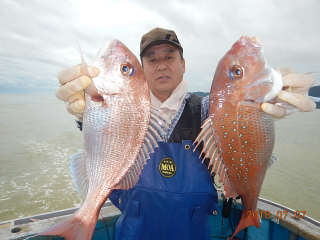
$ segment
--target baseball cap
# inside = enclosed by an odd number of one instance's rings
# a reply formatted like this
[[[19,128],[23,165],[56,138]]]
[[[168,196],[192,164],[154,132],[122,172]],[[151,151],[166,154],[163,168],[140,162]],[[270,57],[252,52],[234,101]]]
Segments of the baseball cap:
[[[142,57],[142,56],[147,49],[155,45],[164,44],[170,44],[178,48],[183,52],[183,49],[180,43],[176,34],[173,30],[169,30],[161,28],[155,28],[150,31],[142,36],[140,46],[140,57]]]

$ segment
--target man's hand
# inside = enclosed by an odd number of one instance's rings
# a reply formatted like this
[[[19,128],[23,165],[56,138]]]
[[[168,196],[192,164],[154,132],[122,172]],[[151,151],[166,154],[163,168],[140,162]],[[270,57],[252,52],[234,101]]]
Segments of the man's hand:
[[[71,68],[61,70],[58,75],[60,86],[56,91],[56,97],[61,100],[67,102],[67,111],[71,114],[76,116],[79,121],[82,121],[82,117],[84,109],[85,104],[84,97],[84,90],[91,82],[90,78],[81,74],[81,68],[80,64],[76,66]],[[91,77],[95,77],[99,75],[99,69],[92,66],[88,66],[88,70]]]
[[[278,96],[280,99],[293,105],[303,112],[313,111],[316,107],[316,105],[313,101],[309,99],[308,94],[309,89],[311,88],[314,83],[314,79],[311,75],[307,74],[298,74],[294,69],[288,68],[278,68],[282,75],[283,79],[283,89]],[[269,103],[262,103],[262,110],[276,118],[282,118],[287,116],[291,114],[291,111],[287,110],[283,107],[274,105]]]

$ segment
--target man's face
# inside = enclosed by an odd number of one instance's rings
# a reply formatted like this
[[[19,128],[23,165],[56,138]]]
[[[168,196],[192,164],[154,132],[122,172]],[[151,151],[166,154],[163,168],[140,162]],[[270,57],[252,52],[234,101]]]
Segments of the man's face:
[[[182,81],[185,70],[185,62],[183,58],[181,61],[181,57],[178,48],[172,45],[168,44],[161,44],[159,45],[155,45],[149,48],[144,54],[142,58],[143,67],[146,77],[148,85],[152,92],[157,96],[167,96],[169,97],[174,90],[180,83]]]

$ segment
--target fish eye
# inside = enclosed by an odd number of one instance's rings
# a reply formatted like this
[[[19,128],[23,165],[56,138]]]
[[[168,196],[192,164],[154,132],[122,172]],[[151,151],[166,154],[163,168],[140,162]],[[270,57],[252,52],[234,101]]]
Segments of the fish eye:
[[[243,74],[243,69],[242,67],[238,65],[235,65],[232,67],[232,71],[231,71],[234,77],[237,78],[242,78]]]
[[[123,72],[125,73],[129,71],[129,68],[126,66],[122,66],[122,72]]]
[[[126,63],[122,63],[120,67],[120,69],[121,73],[125,75],[129,75],[129,73],[131,77],[132,74],[131,74],[133,70],[133,69],[132,65],[130,63],[124,62]]]

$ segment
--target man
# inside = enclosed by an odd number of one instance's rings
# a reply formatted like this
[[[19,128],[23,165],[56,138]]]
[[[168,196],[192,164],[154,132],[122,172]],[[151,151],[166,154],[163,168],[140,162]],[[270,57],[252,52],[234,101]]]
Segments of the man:
[[[174,31],[157,28],[145,34],[141,39],[140,54],[142,64],[150,90],[151,104],[162,109],[170,118],[171,122],[170,127],[165,138],[165,142],[161,142],[143,170],[138,183],[131,189],[125,191],[121,190],[114,190],[110,197],[111,201],[121,210],[122,214],[116,224],[116,239],[210,239],[210,227],[208,219],[209,214],[216,214],[217,194],[205,165],[201,163],[198,152],[193,152],[192,142],[200,131],[200,126],[207,116],[208,112],[208,98],[201,98],[196,95],[187,92],[188,88],[187,83],[183,78],[185,70],[185,61],[183,57],[183,49]],[[59,74],[59,80],[61,85],[55,93],[60,100],[71,102],[67,107],[68,112],[74,115],[81,121],[84,104],[84,88],[90,83],[90,79],[80,74],[80,65],[69,69],[62,70]],[[284,85],[286,89],[279,94],[279,98],[296,106],[302,111],[312,111],[316,106],[306,95],[314,80],[310,75],[297,74],[291,69],[280,69],[284,77]],[[264,102],[262,109],[273,116],[279,118],[284,117],[289,114],[284,108],[270,104]],[[93,67],[89,67],[89,71],[92,77],[99,75],[99,70]]]

